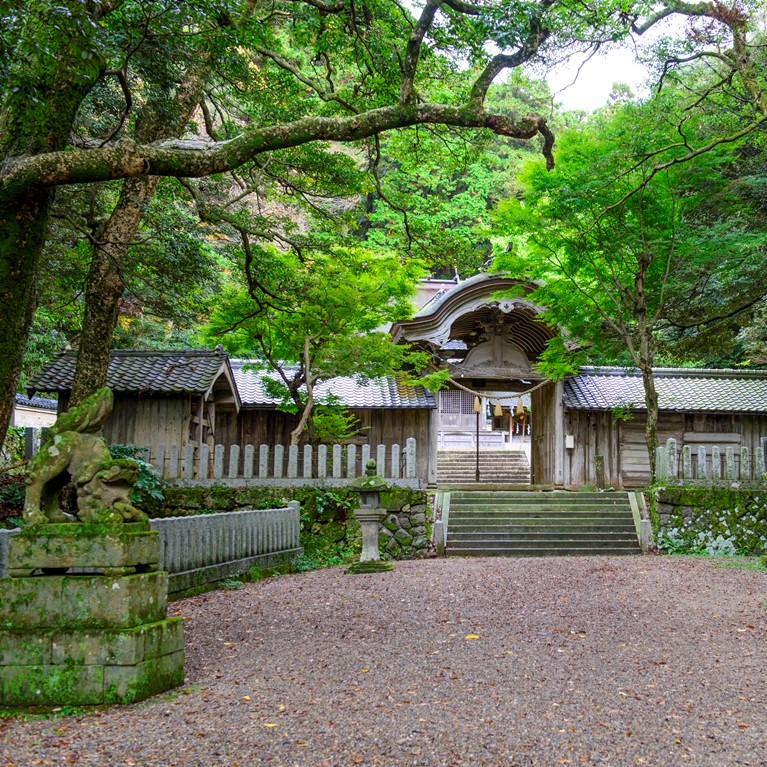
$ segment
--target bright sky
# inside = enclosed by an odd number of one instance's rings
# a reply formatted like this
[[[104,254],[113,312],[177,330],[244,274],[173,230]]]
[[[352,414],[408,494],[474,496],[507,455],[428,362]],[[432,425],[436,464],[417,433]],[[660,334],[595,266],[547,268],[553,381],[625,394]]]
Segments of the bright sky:
[[[607,102],[614,83],[619,82],[628,84],[637,96],[645,93],[645,82],[648,76],[646,68],[635,60],[633,51],[627,48],[614,50],[603,55],[595,56],[586,62],[578,73],[578,62],[569,62],[556,68],[548,73],[547,79],[555,96],[555,101],[561,103],[567,109],[581,109],[589,111],[602,106]],[[575,83],[571,84],[576,75],[577,79]]]

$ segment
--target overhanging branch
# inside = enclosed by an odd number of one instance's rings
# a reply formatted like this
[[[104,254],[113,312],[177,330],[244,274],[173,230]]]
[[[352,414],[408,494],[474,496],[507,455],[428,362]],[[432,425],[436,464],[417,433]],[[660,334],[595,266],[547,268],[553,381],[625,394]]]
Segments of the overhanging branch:
[[[11,158],[0,167],[0,198],[20,194],[26,189],[77,183],[88,183],[147,175],[183,177],[200,177],[235,169],[259,154],[318,141],[355,142],[389,130],[421,124],[442,124],[468,128],[487,128],[498,135],[527,140],[539,133],[544,137],[544,152],[550,162],[553,137],[544,117],[537,115],[514,117],[486,113],[483,108],[423,103],[383,107],[347,117],[308,117],[288,123],[248,130],[235,139],[219,142],[173,140],[141,145],[125,140],[111,147],[78,149]]]

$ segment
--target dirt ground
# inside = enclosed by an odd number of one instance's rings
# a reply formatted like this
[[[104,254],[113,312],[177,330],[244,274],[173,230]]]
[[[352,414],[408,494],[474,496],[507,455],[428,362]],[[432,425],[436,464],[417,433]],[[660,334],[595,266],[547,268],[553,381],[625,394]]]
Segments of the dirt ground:
[[[276,578],[175,603],[170,612],[186,616],[187,680],[185,688],[136,705],[40,719],[0,719],[0,767],[38,765],[203,767],[446,766],[549,767],[557,765],[662,766],[767,765],[767,572],[722,567],[711,559],[629,556],[623,558],[465,559],[402,562],[393,573],[347,576],[339,569]]]

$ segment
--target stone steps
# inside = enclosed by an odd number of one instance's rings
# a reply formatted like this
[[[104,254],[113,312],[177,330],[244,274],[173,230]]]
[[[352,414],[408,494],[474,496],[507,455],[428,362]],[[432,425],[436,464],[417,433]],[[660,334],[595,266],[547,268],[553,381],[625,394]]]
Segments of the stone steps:
[[[450,492],[447,552],[450,556],[561,556],[639,554],[640,550],[634,521],[627,495],[622,493],[515,492],[511,491],[485,492],[463,491]]]
[[[530,483],[530,466],[525,453],[521,451],[479,449],[480,483],[507,484],[516,484],[525,485]],[[440,450],[437,456],[437,484],[469,484],[476,482],[476,462],[477,454],[475,450]]]

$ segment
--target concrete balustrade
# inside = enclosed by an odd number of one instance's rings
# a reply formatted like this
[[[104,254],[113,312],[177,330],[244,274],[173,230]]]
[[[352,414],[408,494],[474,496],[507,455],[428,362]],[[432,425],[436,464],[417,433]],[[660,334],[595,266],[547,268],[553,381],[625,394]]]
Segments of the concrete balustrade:
[[[159,568],[169,573],[169,595],[173,597],[217,581],[246,574],[251,567],[271,567],[289,562],[301,552],[299,539],[300,525],[300,504],[296,501],[290,501],[285,508],[264,510],[247,510],[150,520],[150,527],[160,534],[160,551]],[[6,577],[8,542],[17,531],[0,530],[0,577]]]

